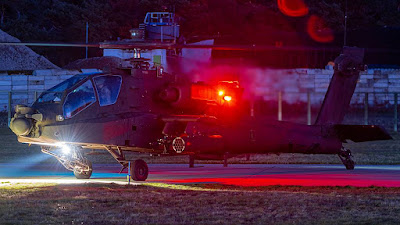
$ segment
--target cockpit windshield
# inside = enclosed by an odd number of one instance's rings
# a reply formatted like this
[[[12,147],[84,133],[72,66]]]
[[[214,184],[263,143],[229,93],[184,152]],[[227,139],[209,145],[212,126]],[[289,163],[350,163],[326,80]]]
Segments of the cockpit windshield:
[[[68,94],[65,100],[64,105],[64,116],[66,119],[74,116],[88,107],[93,103],[97,100],[96,99],[93,86],[91,81],[89,80],[88,80],[82,84]]]
[[[37,102],[43,103],[46,102],[60,102],[64,91],[70,88],[82,80],[86,78],[87,78],[87,74],[80,74],[72,77],[57,85],[52,88],[51,88],[46,91],[38,98]]]

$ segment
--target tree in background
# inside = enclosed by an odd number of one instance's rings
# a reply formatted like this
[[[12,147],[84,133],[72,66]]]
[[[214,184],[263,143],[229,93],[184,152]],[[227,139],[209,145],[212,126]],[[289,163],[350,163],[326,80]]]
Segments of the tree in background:
[[[130,38],[129,29],[136,27],[142,22],[147,11],[168,11],[175,12],[181,27],[181,33],[188,38],[195,36],[205,37],[224,36],[232,36],[238,39],[251,37],[257,42],[268,41],[271,35],[288,32],[300,36],[306,31],[305,22],[309,15],[299,18],[291,18],[278,11],[276,0],[137,0],[6,0],[0,0],[0,29],[18,38],[22,41],[59,42],[85,42],[86,21],[89,23],[89,42],[97,42],[122,38]],[[398,0],[348,0],[348,30],[371,27],[400,27],[400,20],[398,8]],[[343,32],[344,26],[344,20],[345,0],[303,0],[309,9],[309,14],[316,15],[323,19],[324,23],[336,32]],[[35,50],[45,56],[58,65],[62,66],[73,60],[84,57],[85,51],[79,48],[36,48]],[[90,56],[99,56],[101,51],[94,49],[90,49]]]

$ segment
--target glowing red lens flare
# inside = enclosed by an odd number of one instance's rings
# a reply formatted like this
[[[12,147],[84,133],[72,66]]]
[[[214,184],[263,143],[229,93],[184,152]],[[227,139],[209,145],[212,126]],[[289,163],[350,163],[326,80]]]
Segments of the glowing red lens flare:
[[[325,21],[321,18],[315,15],[311,15],[309,19],[307,25],[307,31],[309,35],[313,40],[318,42],[325,43],[332,42],[334,39],[334,37],[332,29],[326,26]]]
[[[299,17],[307,15],[309,11],[308,7],[306,5],[303,0],[277,0],[278,7],[280,11],[284,14],[288,16],[295,17]]]

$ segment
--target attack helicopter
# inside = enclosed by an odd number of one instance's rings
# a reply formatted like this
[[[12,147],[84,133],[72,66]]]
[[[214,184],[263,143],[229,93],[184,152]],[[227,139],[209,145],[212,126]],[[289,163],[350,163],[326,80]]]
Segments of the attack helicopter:
[[[92,164],[83,153],[88,149],[108,151],[123,168],[130,166],[132,178],[137,181],[146,181],[149,172],[147,163],[140,158],[130,162],[125,156],[125,152],[138,152],[165,156],[188,155],[190,168],[194,166],[194,160],[211,159],[223,159],[225,166],[229,157],[241,154],[293,153],[338,155],[347,170],[352,170],[355,166],[351,151],[342,146],[348,139],[356,142],[391,139],[390,135],[381,127],[372,125],[345,125],[341,124],[355,89],[360,71],[364,69],[363,61],[364,51],[358,48],[344,47],[342,52],[335,60],[334,72],[329,87],[315,123],[311,125],[257,118],[243,111],[242,100],[243,89],[237,80],[223,80],[212,84],[201,82],[192,83],[175,75],[165,72],[162,67],[152,66],[145,60],[138,58],[131,59],[133,67],[114,68],[101,72],[75,75],[41,94],[32,106],[17,105],[9,127],[18,137],[19,142],[40,145],[42,152],[54,156],[66,169],[71,170],[78,179],[89,179],[92,173]],[[135,50],[147,48],[174,48],[172,44],[160,46],[123,46]]]

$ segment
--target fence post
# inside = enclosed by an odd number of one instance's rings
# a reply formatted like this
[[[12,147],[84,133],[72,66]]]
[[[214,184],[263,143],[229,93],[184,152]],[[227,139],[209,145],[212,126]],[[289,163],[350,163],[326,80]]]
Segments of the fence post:
[[[398,104],[398,93],[394,93],[394,131],[397,132],[398,130],[398,114],[397,110]]]
[[[34,103],[36,101],[38,96],[38,92],[36,91],[34,91]]]
[[[281,121],[282,119],[282,93],[280,90],[278,93],[278,121]]]
[[[250,115],[253,119],[255,115],[254,112],[254,101],[252,98],[250,101]]]
[[[12,99],[12,93],[10,90],[8,93],[8,127],[10,124],[11,119],[11,115]]]
[[[307,125],[311,125],[311,98],[310,94],[311,95],[309,90],[308,89],[307,96]]]
[[[368,92],[365,93],[364,104],[364,125],[368,125]]]

